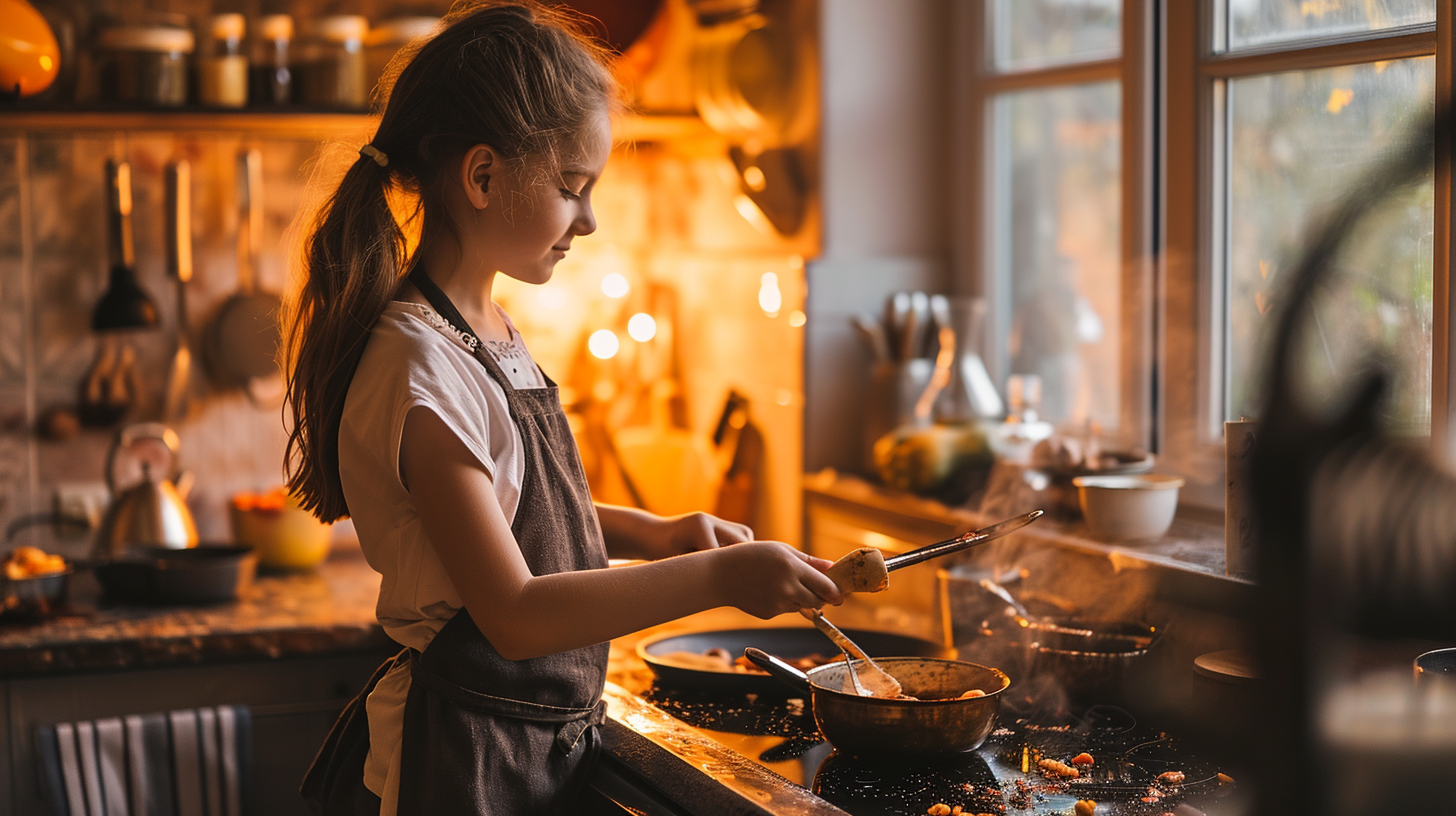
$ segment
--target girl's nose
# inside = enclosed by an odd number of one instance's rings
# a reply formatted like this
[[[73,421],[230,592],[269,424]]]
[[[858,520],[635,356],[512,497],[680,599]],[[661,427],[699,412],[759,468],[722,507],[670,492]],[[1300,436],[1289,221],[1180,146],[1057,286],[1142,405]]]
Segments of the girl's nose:
[[[581,213],[573,224],[574,230],[577,235],[588,235],[596,231],[597,225],[593,210],[589,204],[585,204],[582,209]]]

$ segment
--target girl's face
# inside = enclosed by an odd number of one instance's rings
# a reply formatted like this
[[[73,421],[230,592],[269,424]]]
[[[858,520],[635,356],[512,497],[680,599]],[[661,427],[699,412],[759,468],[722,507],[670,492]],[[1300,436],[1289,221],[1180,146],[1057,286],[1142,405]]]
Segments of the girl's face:
[[[541,284],[549,280],[557,263],[564,258],[575,237],[595,232],[596,226],[590,197],[610,154],[611,141],[609,120],[605,112],[598,115],[579,137],[561,145],[557,172],[544,158],[530,159],[490,175],[487,206],[479,211],[475,231],[486,263],[494,270],[526,283]]]

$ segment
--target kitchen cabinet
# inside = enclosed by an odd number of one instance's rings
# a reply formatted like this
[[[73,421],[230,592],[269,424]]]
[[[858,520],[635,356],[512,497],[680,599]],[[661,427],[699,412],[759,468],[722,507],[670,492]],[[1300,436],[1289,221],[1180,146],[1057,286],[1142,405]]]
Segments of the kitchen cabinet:
[[[367,651],[357,653],[242,663],[21,678],[3,682],[5,707],[0,708],[0,721],[7,737],[0,754],[5,757],[8,797],[0,801],[0,816],[43,814],[47,811],[36,784],[38,759],[34,747],[36,727],[44,724],[224,704],[241,704],[251,707],[253,731],[252,812],[281,816],[309,813],[297,791],[303,776],[339,711],[366,681],[389,652]]]
[[[355,545],[346,542],[314,572],[262,575],[236,601],[212,606],[141,607],[104,604],[84,571],[73,577],[71,606],[56,618],[31,625],[9,624],[0,629],[0,784],[0,816],[29,816],[47,813],[37,787],[36,729],[40,725],[205,706],[246,705],[251,709],[253,728],[252,812],[281,816],[307,813],[297,787],[340,710],[362,688],[377,667],[400,648],[384,635],[373,615],[379,580]]]

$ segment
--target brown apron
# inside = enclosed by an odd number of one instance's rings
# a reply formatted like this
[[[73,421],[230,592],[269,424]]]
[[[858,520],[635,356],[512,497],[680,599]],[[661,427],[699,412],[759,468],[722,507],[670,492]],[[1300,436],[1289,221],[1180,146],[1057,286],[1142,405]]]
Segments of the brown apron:
[[[421,653],[408,649],[386,664],[340,716],[303,783],[302,792],[318,814],[377,813],[378,801],[361,784],[369,744],[364,700],[382,675],[398,660],[410,661],[411,684],[405,709],[398,814],[552,814],[572,810],[598,751],[594,726],[604,720],[603,692],[609,649],[606,643],[517,662],[502,658],[462,608]],[[512,530],[533,575],[607,567],[607,556],[579,456],[553,382],[546,388],[516,390],[449,300],[427,276],[417,271],[410,278],[440,315],[465,334],[475,356],[504,391],[524,449],[525,473]]]

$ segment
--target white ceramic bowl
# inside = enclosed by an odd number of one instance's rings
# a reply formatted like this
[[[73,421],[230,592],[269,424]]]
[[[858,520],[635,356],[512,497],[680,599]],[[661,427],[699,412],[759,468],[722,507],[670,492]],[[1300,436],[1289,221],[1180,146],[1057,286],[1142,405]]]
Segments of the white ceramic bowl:
[[[1089,528],[1097,537],[1119,541],[1144,541],[1162,536],[1171,524],[1177,507],[1179,490],[1185,481],[1178,477],[1160,474],[1083,475],[1072,480],[1078,491],[1078,498]]]

